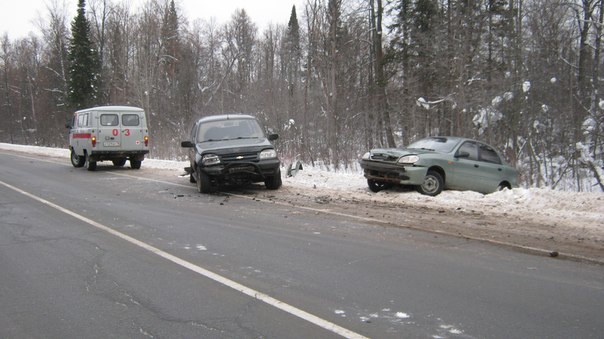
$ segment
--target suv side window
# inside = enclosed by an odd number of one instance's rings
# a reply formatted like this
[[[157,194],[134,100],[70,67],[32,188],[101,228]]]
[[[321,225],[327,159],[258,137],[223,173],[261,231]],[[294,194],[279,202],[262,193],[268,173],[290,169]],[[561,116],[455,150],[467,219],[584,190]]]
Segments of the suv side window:
[[[478,147],[476,143],[467,141],[458,149],[457,154],[459,154],[463,152],[465,152],[469,153],[469,156],[465,159],[476,161],[478,160]]]
[[[198,124],[196,123],[195,123],[192,128],[190,134],[190,141],[195,142],[197,142],[195,136],[198,128]]]
[[[485,162],[487,162],[497,164],[501,164],[501,160],[496,151],[491,148],[491,147],[487,145],[481,144],[480,147],[480,156],[479,160]]]
[[[119,118],[117,114],[101,114],[100,118],[100,122],[102,126],[118,126],[119,124]]]

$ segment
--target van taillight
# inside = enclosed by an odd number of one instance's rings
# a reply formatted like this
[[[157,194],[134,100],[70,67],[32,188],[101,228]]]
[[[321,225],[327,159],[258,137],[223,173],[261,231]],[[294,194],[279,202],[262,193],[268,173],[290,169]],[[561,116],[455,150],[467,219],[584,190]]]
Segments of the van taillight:
[[[144,143],[147,148],[149,141],[149,138],[146,134],[144,137]]]
[[[96,136],[91,136],[92,147],[96,147],[96,143],[97,141]]]

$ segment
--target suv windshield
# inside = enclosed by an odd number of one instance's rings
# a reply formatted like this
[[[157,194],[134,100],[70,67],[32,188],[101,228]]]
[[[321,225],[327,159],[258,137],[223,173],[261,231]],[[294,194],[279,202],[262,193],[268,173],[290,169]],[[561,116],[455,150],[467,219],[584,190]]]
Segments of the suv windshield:
[[[243,139],[260,138],[264,137],[263,131],[256,120],[252,119],[229,119],[227,120],[210,121],[200,125],[197,137],[197,142],[216,141],[220,140]]]
[[[408,145],[407,148],[419,149],[423,149],[435,151],[445,153],[450,153],[460,140],[456,138],[435,137],[431,137],[416,141]]]

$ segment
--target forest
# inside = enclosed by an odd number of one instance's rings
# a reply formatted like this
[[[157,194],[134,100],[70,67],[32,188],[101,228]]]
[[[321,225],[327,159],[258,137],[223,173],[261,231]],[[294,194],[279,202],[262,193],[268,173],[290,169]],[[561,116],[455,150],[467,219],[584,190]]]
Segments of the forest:
[[[91,95],[85,106],[73,102],[73,71],[79,66],[70,57],[74,48],[76,20],[69,20],[79,8],[76,0],[70,8],[64,8],[55,1],[44,10],[35,34],[11,40],[5,32],[0,38],[0,142],[68,148],[68,132],[65,125],[75,110],[102,105],[129,105],[145,108],[151,135],[151,158],[185,159],[179,141],[187,139],[193,122],[203,116],[227,113],[246,113],[258,117],[269,131],[280,134],[275,146],[285,164],[297,161],[335,171],[357,169],[359,157],[373,147],[401,147],[424,136],[451,135],[475,138],[495,146],[519,170],[521,186],[574,191],[604,191],[604,99],[600,94],[604,13],[604,0],[305,0],[300,7],[292,6],[290,17],[277,20],[288,24],[258,27],[243,9],[236,10],[225,24],[185,14],[174,0],[148,0],[136,8],[121,0],[80,0],[94,61],[94,77],[87,87]]]

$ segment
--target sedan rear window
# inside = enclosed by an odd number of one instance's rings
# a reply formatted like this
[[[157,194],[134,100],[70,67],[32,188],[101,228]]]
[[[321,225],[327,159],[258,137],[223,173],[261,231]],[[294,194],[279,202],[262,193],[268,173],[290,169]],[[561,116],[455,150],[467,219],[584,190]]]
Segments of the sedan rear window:
[[[495,150],[494,150],[490,147],[486,145],[481,145],[480,150],[480,160],[483,161],[496,164],[501,164],[501,160]]]

